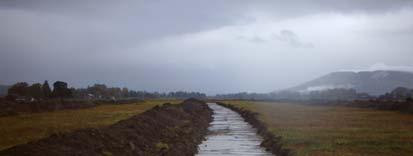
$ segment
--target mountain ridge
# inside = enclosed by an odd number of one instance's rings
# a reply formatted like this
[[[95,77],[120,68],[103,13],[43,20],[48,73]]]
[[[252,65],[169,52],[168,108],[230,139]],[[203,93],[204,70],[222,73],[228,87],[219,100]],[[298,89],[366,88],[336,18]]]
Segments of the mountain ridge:
[[[413,72],[390,70],[377,70],[375,71],[361,71],[357,72],[349,71],[343,71],[333,72],[328,74],[304,83],[300,85],[288,89],[286,90],[303,92],[310,91],[330,89],[339,88],[352,88],[359,92],[364,92],[373,95],[380,95],[389,92],[398,87],[402,87],[413,88]]]

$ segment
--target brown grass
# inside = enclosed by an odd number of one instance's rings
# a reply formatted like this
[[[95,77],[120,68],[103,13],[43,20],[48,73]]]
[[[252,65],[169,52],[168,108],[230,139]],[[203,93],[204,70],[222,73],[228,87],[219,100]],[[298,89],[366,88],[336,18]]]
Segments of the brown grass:
[[[264,121],[268,125],[272,132],[283,137],[283,141],[287,148],[293,149],[299,156],[344,156],[348,155],[355,156],[387,156],[392,155],[405,156],[409,156],[413,154],[413,115],[404,114],[397,112],[345,107],[321,106],[311,106],[296,104],[262,102],[228,101],[226,102],[260,113],[260,119]]]
[[[1,117],[0,120],[0,150],[19,144],[27,143],[27,142],[43,138],[49,136],[54,133],[66,133],[78,129],[96,127],[109,125],[137,114],[156,106],[168,102],[178,103],[181,101],[173,100],[151,100],[144,103],[115,105],[103,105],[92,108],[73,110],[64,110],[51,112],[28,114],[23,114],[15,116]]]

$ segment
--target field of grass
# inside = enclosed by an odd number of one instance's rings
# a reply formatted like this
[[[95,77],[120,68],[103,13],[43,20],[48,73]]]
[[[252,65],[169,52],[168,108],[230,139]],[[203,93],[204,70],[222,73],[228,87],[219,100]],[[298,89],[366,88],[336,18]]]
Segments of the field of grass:
[[[96,127],[109,125],[137,114],[156,106],[167,102],[178,103],[181,101],[169,100],[151,100],[143,103],[133,104],[111,105],[103,105],[92,108],[73,110],[63,110],[59,111],[29,114],[23,114],[15,116],[0,117],[0,150],[19,144],[25,143],[49,136],[54,133],[66,133],[78,129]]]
[[[311,106],[296,104],[261,102],[233,101],[225,101],[229,103],[260,113],[260,118],[268,125],[272,132],[283,137],[283,143],[289,148],[295,151],[298,156],[397,156],[409,156],[413,155],[413,115],[399,113],[399,112],[373,110],[369,109],[329,106]]]

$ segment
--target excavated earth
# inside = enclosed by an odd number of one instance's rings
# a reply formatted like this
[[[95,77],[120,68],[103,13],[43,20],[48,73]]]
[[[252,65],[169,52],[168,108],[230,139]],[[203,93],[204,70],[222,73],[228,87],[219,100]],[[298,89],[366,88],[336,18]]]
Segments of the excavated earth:
[[[163,106],[157,107],[145,112],[107,127],[85,129],[63,134],[56,134],[44,139],[13,147],[0,152],[0,155],[12,155],[49,156],[69,156],[78,155],[93,156],[102,155],[106,156],[117,155],[121,155],[125,156],[132,155],[138,155],[142,156],[153,155],[188,156],[197,154],[197,145],[201,143],[207,133],[209,124],[212,120],[212,111],[204,102],[193,99],[189,99],[178,105],[164,104]]]

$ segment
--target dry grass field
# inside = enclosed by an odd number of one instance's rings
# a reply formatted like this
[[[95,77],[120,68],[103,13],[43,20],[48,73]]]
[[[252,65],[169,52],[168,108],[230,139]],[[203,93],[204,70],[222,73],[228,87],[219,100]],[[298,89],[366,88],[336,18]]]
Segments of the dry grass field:
[[[355,108],[326,106],[309,106],[297,104],[262,102],[232,101],[224,101],[259,113],[261,119],[268,125],[272,132],[283,137],[283,141],[286,147],[294,150],[298,156],[397,156],[409,156],[413,155],[413,115],[404,114],[397,112]]]
[[[96,127],[109,125],[137,114],[156,106],[167,102],[178,103],[181,101],[173,100],[151,100],[143,103],[133,104],[111,105],[103,105],[92,108],[73,110],[64,110],[52,112],[25,114],[15,116],[1,117],[0,120],[0,150],[19,144],[20,144],[46,137],[54,133],[66,133],[78,129]]]

